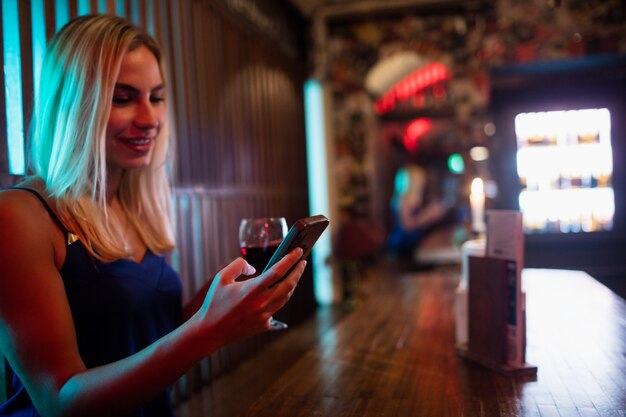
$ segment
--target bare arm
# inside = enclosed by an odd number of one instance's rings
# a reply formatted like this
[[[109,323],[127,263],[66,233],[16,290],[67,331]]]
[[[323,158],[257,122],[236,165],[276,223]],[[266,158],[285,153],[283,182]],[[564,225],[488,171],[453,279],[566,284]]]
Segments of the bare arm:
[[[201,308],[177,329],[145,349],[123,360],[97,368],[87,369],[79,356],[71,313],[69,308],[55,252],[55,241],[58,237],[58,229],[36,203],[24,204],[25,198],[11,198],[4,192],[0,197],[0,348],[24,384],[39,412],[44,416],[107,416],[127,413],[144,404],[171,384],[199,360],[225,344],[268,329],[270,316],[287,302],[304,268],[304,261],[279,285],[268,289],[269,284],[289,269],[300,258],[298,253],[289,254],[271,271],[253,280],[236,283],[235,278],[249,272],[249,265],[240,257],[220,272],[211,283]]]

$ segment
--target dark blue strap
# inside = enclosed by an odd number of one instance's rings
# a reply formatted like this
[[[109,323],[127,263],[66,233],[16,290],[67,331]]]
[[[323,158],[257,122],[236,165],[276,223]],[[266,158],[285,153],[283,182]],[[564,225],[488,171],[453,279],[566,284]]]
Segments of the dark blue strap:
[[[32,189],[24,187],[9,187],[9,189],[13,189],[27,191],[31,193],[37,197],[41,202],[49,213],[52,218],[59,227],[64,233],[66,237],[67,242],[67,237],[69,232],[65,226],[56,214],[52,209],[48,203],[43,197],[43,196],[36,191]]]

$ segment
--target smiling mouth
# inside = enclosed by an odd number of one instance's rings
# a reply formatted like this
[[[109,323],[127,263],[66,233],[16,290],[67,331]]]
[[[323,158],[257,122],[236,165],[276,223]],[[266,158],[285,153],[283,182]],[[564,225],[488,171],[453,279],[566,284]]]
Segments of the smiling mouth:
[[[128,144],[135,146],[141,146],[149,144],[152,140],[153,139],[145,138],[117,138],[121,141]]]

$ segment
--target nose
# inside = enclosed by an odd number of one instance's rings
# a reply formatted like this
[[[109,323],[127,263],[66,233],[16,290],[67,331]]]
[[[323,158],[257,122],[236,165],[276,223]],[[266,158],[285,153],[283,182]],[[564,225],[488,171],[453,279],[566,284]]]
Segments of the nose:
[[[148,100],[145,102],[141,102],[137,107],[136,113],[134,119],[134,124],[137,128],[145,130],[159,127],[159,119],[157,115],[157,111],[152,103]]]

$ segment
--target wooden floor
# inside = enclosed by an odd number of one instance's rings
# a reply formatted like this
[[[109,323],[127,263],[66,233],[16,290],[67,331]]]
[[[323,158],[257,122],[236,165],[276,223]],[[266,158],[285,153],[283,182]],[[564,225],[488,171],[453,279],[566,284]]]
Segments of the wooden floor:
[[[385,268],[377,268],[365,277],[361,287],[361,304],[349,313],[322,309],[314,319],[288,330],[262,353],[245,362],[236,370],[214,382],[197,396],[182,404],[177,410],[179,417],[294,416],[427,416],[538,416],[549,417],[626,416],[626,302],[584,273],[572,271],[528,270],[524,272],[524,283],[527,293],[528,342],[527,361],[539,367],[537,375],[532,377],[505,377],[460,357],[455,352],[453,304],[454,291],[458,282],[458,268],[443,267],[432,271],[393,275]]]

